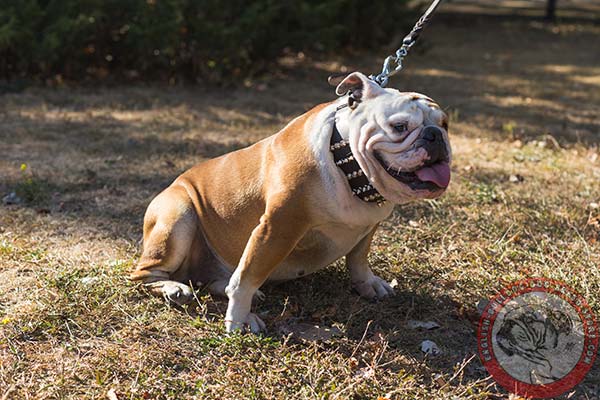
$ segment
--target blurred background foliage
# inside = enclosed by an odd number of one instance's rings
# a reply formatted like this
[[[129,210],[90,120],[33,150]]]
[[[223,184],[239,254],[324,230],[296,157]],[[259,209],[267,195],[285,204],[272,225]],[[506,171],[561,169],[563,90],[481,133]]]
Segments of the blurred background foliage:
[[[304,51],[326,52],[396,45],[407,31],[414,15],[407,5],[408,0],[380,0],[368,3],[359,0],[63,0],[0,0],[0,79],[49,79],[83,80],[92,79],[194,81],[216,83],[224,83],[260,74],[285,52]]]

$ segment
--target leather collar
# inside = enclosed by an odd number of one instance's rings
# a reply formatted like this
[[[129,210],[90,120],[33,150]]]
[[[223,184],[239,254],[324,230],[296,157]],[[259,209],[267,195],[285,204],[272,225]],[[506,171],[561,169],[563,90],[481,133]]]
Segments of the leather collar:
[[[353,194],[365,202],[375,202],[378,206],[382,206],[385,201],[383,197],[372,185],[355,159],[350,148],[349,142],[345,141],[340,134],[334,121],[330,143],[330,150],[333,156],[336,166],[342,170],[347,179]]]

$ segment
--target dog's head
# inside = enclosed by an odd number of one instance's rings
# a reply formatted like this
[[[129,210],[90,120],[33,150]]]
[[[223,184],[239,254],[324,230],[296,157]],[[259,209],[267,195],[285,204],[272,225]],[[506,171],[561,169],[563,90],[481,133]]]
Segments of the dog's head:
[[[384,89],[361,73],[355,72],[346,77],[337,87],[336,92],[340,96],[351,92],[351,106],[346,116],[340,118],[340,128],[347,130],[352,151],[356,160],[372,184],[385,199],[399,204],[417,198],[436,198],[446,190],[450,180],[451,149],[448,137],[448,117],[433,100],[426,96],[415,93],[404,93],[394,89]]]

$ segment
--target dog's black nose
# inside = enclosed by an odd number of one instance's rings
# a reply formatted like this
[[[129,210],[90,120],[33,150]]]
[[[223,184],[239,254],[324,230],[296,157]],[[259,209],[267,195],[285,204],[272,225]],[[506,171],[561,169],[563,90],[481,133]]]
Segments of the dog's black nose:
[[[431,125],[423,128],[422,132],[416,142],[416,145],[425,149],[429,155],[429,159],[426,163],[426,165],[433,164],[448,158],[448,154],[442,131],[439,127]]]
[[[426,126],[423,130],[421,137],[426,141],[431,142],[439,141],[443,141],[443,137],[442,132],[438,127],[434,126]]]

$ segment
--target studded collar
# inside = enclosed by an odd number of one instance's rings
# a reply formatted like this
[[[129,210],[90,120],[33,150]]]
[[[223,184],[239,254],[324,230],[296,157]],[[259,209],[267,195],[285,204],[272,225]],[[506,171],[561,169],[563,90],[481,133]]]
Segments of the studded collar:
[[[336,166],[342,170],[347,179],[353,194],[365,202],[375,202],[378,206],[382,206],[385,200],[381,194],[374,188],[353,156],[349,143],[343,139],[334,121],[330,143],[330,150],[333,156]]]

